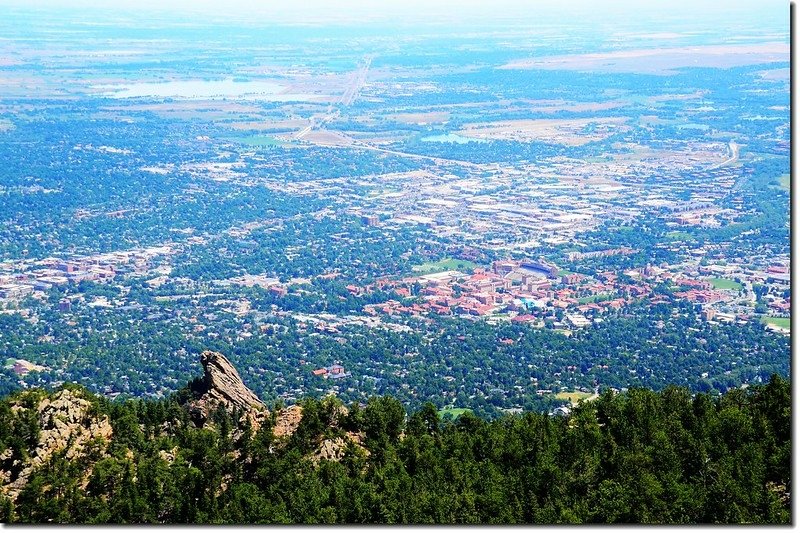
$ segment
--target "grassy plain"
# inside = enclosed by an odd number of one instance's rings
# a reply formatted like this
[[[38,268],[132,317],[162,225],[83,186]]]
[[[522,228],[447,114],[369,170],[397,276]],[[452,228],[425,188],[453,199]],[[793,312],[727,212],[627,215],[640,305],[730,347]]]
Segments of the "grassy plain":
[[[708,280],[712,285],[714,289],[727,290],[737,290],[737,291],[742,289],[742,284],[735,281],[723,278],[712,278]]]
[[[439,410],[439,414],[442,418],[447,414],[451,415],[454,418],[456,418],[467,412],[472,412],[472,410],[467,408],[459,408],[447,407]]]
[[[592,393],[576,391],[571,392],[559,392],[554,396],[558,399],[565,400],[569,400],[573,404],[577,404],[581,400],[583,400],[592,396]]]
[[[596,302],[605,301],[611,299],[612,297],[611,295],[601,294],[596,295],[579,298],[577,300],[579,304],[598,303]]]
[[[761,321],[766,324],[770,324],[786,329],[791,329],[791,318],[773,317],[762,317]]]
[[[686,241],[692,239],[692,235],[686,232],[682,231],[671,231],[664,234],[667,239],[678,241]]]
[[[481,266],[473,262],[451,258],[447,258],[439,261],[426,263],[419,265],[413,266],[412,270],[417,273],[423,274],[427,274],[446,271],[449,270],[455,270],[470,273],[475,269]]]

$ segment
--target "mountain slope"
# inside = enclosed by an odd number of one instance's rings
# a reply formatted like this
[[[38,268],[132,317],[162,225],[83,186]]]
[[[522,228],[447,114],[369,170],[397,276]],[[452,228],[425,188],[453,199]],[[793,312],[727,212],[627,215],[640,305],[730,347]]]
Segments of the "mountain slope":
[[[1,520],[26,523],[554,523],[790,523],[790,384],[776,375],[766,386],[734,391],[717,398],[671,387],[657,393],[639,388],[622,394],[603,393],[596,401],[579,405],[568,418],[527,413],[488,422],[466,412],[454,422],[443,421],[430,403],[407,418],[402,405],[391,397],[372,398],[365,406],[344,407],[333,397],[269,411],[239,386],[222,355],[204,354],[205,376],[173,398],[156,401],[111,402],[73,386],[51,393],[31,389],[0,401]],[[200,422],[195,414],[200,399],[208,410]]]

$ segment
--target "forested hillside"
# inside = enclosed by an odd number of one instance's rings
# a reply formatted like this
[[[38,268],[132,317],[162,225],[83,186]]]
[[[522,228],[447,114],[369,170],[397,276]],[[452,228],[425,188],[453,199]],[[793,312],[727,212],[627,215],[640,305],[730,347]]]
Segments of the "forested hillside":
[[[581,403],[567,418],[529,412],[487,421],[467,412],[454,420],[443,420],[430,403],[407,417],[401,404],[391,397],[374,397],[364,406],[345,407],[333,397],[302,402],[302,408],[274,406],[254,417],[222,399],[201,423],[190,416],[191,405],[209,397],[208,389],[216,384],[206,375],[167,400],[112,402],[73,386],[50,393],[30,389],[0,401],[0,467],[3,478],[2,521],[28,523],[590,523],[790,523],[790,385],[775,375],[768,384],[715,396],[669,387],[659,392],[636,388],[623,393],[603,392],[596,401]]]

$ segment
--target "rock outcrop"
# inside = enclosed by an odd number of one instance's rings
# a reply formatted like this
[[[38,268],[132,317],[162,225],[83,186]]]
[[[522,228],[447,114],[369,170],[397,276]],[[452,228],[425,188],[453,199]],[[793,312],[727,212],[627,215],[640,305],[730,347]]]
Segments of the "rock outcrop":
[[[204,369],[204,376],[199,398],[191,402],[188,406],[189,413],[195,424],[201,427],[208,421],[214,411],[220,407],[224,408],[229,413],[240,412],[244,418],[248,418],[254,426],[258,426],[263,418],[268,413],[265,405],[242,381],[240,376],[235,368],[225,356],[218,352],[206,351],[201,354],[201,363]]]
[[[51,399],[45,397],[34,407],[38,416],[40,429],[38,442],[34,448],[30,450],[27,460],[23,463],[12,458],[12,449],[8,449],[0,455],[0,465],[12,461],[9,469],[0,470],[0,491],[14,499],[26,484],[31,473],[40,466],[48,462],[53,455],[63,451],[66,459],[71,460],[76,459],[86,452],[90,443],[95,442],[104,449],[112,435],[112,426],[107,416],[96,416],[91,413],[91,403],[78,393],[65,389],[59,392]],[[12,406],[12,411],[19,411],[27,408],[18,404]]]
[[[282,409],[277,413],[277,417],[273,429],[273,434],[277,437],[289,437],[296,431],[302,418],[302,407],[298,405],[295,405]]]
[[[320,442],[315,451],[308,455],[312,462],[317,465],[321,460],[339,461],[344,457],[348,445],[352,444],[366,456],[371,454],[363,445],[363,434],[347,431],[338,436],[324,439]],[[303,408],[298,405],[292,405],[276,412],[273,434],[284,443],[296,432],[303,418]],[[341,421],[348,414],[348,409],[342,405],[338,406],[330,423],[331,428],[341,430]]]
[[[339,461],[344,457],[348,445],[352,444],[366,456],[370,455],[369,451],[362,444],[363,439],[361,434],[352,432],[347,432],[342,436],[330,439],[326,439],[322,441],[316,451],[311,455],[311,459],[314,464],[318,464],[321,460],[334,461]]]

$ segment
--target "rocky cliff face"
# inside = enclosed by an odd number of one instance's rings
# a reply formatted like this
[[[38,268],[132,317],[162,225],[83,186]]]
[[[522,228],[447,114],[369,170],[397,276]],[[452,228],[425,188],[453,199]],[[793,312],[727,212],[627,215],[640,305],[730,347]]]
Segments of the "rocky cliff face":
[[[201,363],[204,369],[203,390],[199,391],[201,395],[187,406],[191,417],[195,424],[202,427],[206,423],[213,412],[220,407],[231,413],[238,411],[245,417],[249,418],[256,427],[267,413],[266,407],[254,393],[244,385],[236,369],[225,356],[218,352],[206,351],[201,354]]]
[[[86,451],[92,441],[104,449],[112,435],[112,427],[107,416],[94,416],[91,412],[91,404],[78,393],[66,389],[59,392],[51,399],[44,397],[35,407],[41,429],[37,443],[33,449],[29,451],[27,460],[23,462],[18,458],[14,458],[10,448],[0,454],[0,465],[4,465],[0,471],[0,491],[14,499],[26,484],[31,473],[38,467],[45,463],[56,453],[65,451],[65,458],[69,460],[76,459]],[[12,405],[12,412],[26,409],[22,405]]]
[[[298,405],[295,405],[282,409],[278,412],[273,430],[273,434],[277,437],[289,437],[296,431],[302,418],[302,407]]]

